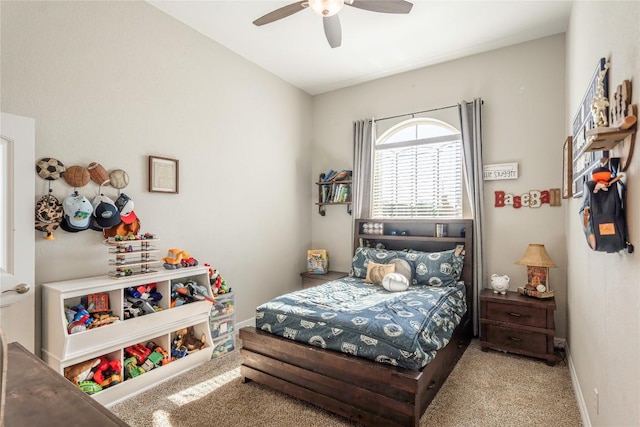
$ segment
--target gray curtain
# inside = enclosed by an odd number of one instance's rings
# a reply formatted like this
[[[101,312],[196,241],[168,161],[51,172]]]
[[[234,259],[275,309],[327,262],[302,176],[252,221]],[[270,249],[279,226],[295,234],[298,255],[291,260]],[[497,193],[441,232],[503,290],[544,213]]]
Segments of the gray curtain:
[[[473,323],[475,336],[479,334],[479,295],[483,287],[484,279],[484,258],[483,243],[484,215],[483,170],[482,145],[482,106],[483,102],[481,98],[477,98],[470,102],[463,101],[459,106],[463,150],[463,154],[466,182],[466,186],[474,221],[473,228],[473,260],[474,266],[473,288],[474,314]]]
[[[352,200],[353,204],[352,209],[352,228],[355,224],[355,219],[370,218],[370,207],[372,168],[372,158],[373,146],[375,139],[375,119],[354,121],[354,160],[353,167]],[[352,253],[356,249],[352,247]]]

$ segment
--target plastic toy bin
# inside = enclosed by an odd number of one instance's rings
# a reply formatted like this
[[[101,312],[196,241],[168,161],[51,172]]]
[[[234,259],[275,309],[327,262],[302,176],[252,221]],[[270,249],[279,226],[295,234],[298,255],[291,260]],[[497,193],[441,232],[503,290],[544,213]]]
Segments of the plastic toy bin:
[[[233,335],[230,335],[226,338],[218,341],[214,341],[213,347],[212,358],[218,358],[226,355],[234,351],[236,347],[235,338]]]
[[[225,318],[223,319],[213,319],[210,321],[211,337],[214,339],[233,332],[234,330],[234,322],[232,318]]]
[[[210,317],[213,318],[220,317],[228,315],[233,314],[235,310],[234,302],[230,299],[226,300],[218,296],[216,299],[216,303],[214,303],[211,309]]]

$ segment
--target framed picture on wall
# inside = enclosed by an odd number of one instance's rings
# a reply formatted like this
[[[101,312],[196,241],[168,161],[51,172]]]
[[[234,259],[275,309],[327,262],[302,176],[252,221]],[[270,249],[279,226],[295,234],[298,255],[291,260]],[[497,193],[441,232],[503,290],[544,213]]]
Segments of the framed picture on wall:
[[[153,156],[148,156],[149,168],[149,192],[172,193],[179,193],[179,161],[175,159]]]
[[[573,190],[572,186],[573,182],[572,167],[572,136],[568,136],[564,143],[563,150],[563,199],[571,198],[573,194]]]

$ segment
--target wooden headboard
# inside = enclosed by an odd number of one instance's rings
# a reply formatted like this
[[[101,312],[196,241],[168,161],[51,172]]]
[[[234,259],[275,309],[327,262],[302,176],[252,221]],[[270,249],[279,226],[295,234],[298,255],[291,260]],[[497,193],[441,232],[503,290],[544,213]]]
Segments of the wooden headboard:
[[[472,321],[476,309],[473,294],[473,221],[469,219],[421,220],[382,219],[355,219],[353,253],[357,247],[364,246],[376,247],[377,244],[383,244],[385,249],[396,250],[411,249],[428,252],[442,251],[455,248],[459,245],[464,245],[465,251],[464,264],[461,278],[466,286],[466,299],[468,310],[468,320]],[[436,237],[437,224],[446,224],[447,237]],[[365,230],[372,228],[382,234],[365,233]],[[379,224],[374,227],[367,226]]]

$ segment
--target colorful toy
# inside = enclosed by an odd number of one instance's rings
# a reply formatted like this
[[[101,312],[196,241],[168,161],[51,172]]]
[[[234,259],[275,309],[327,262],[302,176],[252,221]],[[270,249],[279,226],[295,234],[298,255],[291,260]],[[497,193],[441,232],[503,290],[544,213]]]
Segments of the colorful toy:
[[[206,345],[206,337],[204,333],[202,334],[200,339],[196,338],[193,327],[188,327],[176,331],[176,337],[174,340],[174,348],[186,347],[187,353],[200,350]]]
[[[141,368],[146,372],[150,371],[151,370],[160,365],[163,359],[163,355],[161,353],[154,351],[152,351],[149,355],[146,360],[142,365]]]
[[[129,296],[127,299],[128,302],[131,303],[133,308],[139,308],[142,310],[142,314],[148,314],[155,313],[157,310],[146,300],[138,298],[134,298]]]
[[[142,364],[152,351],[142,344],[135,344],[124,349],[124,350],[127,355],[135,358],[138,363]]]
[[[109,294],[104,292],[100,293],[90,294],[85,297],[81,297],[81,303],[88,308],[87,309],[90,313],[99,312],[107,312],[110,310],[109,305]]]
[[[130,357],[124,360],[124,365],[127,378],[134,378],[145,373],[144,369],[137,365],[137,359],[134,357]]]
[[[215,270],[210,270],[210,284],[214,295],[223,294],[231,292],[231,288],[227,285],[226,281],[217,270],[213,269]]]
[[[134,318],[144,314],[142,311],[139,307],[135,307],[132,303],[128,301],[124,301],[123,306],[123,310],[124,318],[127,319]]]
[[[92,369],[100,363],[100,358],[89,360],[64,368],[64,376],[73,383],[77,385],[81,382],[91,379]]]
[[[181,262],[183,258],[188,258],[191,256],[188,252],[180,250],[175,248],[172,248],[168,250],[167,256],[163,258],[165,268],[172,269],[178,268],[182,267]]]
[[[92,381],[88,380],[90,381],[83,381],[78,384],[79,388],[84,392],[90,395],[102,391],[102,387],[98,384],[96,382]]]
[[[161,347],[157,345],[153,341],[149,341],[147,344],[147,348],[162,355],[161,365],[165,365],[171,362],[171,358],[168,352]]]
[[[619,180],[624,176],[619,173],[615,178],[611,179],[612,173],[610,169],[604,166],[594,168],[591,175],[592,179],[596,184],[593,190],[593,193],[597,193],[601,190],[604,191],[608,191],[610,185]]]
[[[216,303],[214,302],[216,301],[209,297],[207,288],[190,279],[186,281],[185,285],[189,291],[190,295],[197,300],[205,300]]]
[[[89,329],[98,328],[96,327],[102,326],[113,323],[120,320],[118,316],[114,316],[110,311],[105,313],[95,313],[91,316],[93,316],[93,320],[89,326]]]
[[[184,347],[178,348],[172,348],[171,353],[171,355],[174,360],[180,358],[184,357],[188,354],[187,351],[186,347],[182,346]]]
[[[162,295],[156,289],[156,283],[152,283],[150,284],[142,285],[135,288],[131,287],[125,289],[127,293],[130,297],[146,300],[158,301],[162,299]]]
[[[195,301],[206,300],[215,303],[215,300],[209,297],[207,288],[190,279],[184,283],[178,282],[172,284],[171,303],[171,307],[175,307]]]
[[[177,268],[194,266],[198,265],[198,261],[194,258],[186,251],[181,250],[173,248],[168,250],[167,256],[163,258],[164,264],[163,264],[166,269],[177,269]]]
[[[192,257],[190,257],[186,259],[182,259],[181,263],[182,267],[191,267],[196,266],[198,265],[198,261],[194,258]]]
[[[76,312],[72,320],[68,325],[68,330],[69,334],[80,332],[86,330],[93,321],[92,317],[82,304],[80,304],[74,308],[70,308],[70,310]]]
[[[121,376],[122,366],[119,360],[109,360],[101,356],[100,362],[94,369],[93,380],[103,388],[103,389],[121,382]]]

